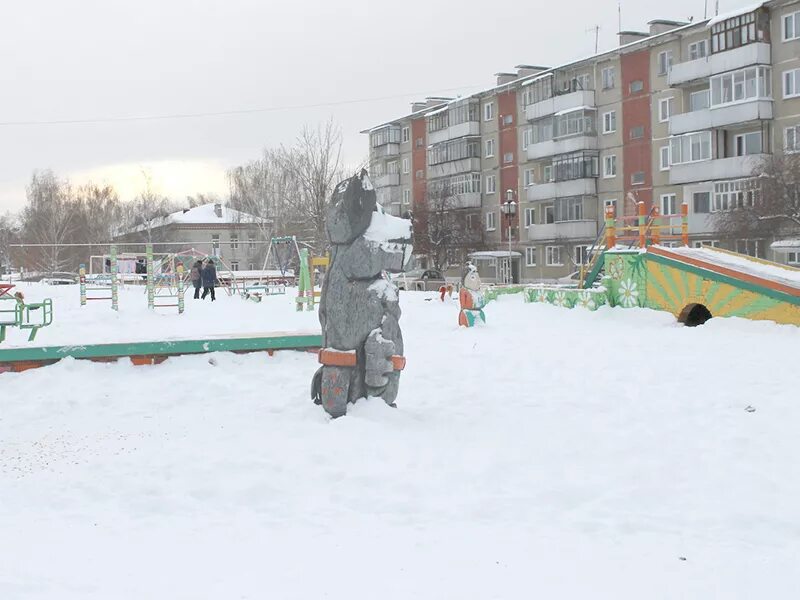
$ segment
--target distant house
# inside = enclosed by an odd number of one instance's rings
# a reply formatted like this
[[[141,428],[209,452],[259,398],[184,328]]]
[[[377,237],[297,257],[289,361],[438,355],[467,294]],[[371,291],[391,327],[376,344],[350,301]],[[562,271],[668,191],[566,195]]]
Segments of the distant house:
[[[193,250],[199,253],[218,257],[232,270],[252,270],[261,268],[271,232],[271,221],[259,218],[217,203],[211,203],[176,212],[141,223],[135,227],[116,236],[114,241],[121,245],[120,252],[144,252],[143,242],[153,242],[155,252],[177,252]],[[139,246],[123,246],[125,242],[135,243]]]

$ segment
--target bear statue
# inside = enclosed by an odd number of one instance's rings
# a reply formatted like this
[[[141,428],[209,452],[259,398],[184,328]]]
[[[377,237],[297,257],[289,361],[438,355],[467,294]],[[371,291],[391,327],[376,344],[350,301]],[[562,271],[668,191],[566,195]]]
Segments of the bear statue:
[[[312,399],[334,418],[347,414],[347,404],[366,397],[381,397],[389,406],[394,406],[398,391],[400,372],[404,368],[403,341],[399,323],[400,315],[398,288],[389,279],[386,273],[401,273],[411,258],[411,221],[386,214],[376,200],[376,195],[366,171],[360,173],[338,184],[332,195],[326,217],[326,229],[331,247],[329,267],[322,288],[319,311],[323,342],[319,355],[321,366],[315,374],[312,383]]]

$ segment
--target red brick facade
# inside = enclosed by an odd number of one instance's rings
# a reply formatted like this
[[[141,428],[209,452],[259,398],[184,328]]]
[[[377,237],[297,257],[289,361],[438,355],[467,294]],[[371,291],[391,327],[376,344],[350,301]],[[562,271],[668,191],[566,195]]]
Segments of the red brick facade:
[[[628,198],[629,192],[639,201],[644,201],[648,210],[652,203],[653,188],[652,175],[651,111],[650,100],[650,54],[649,49],[621,55],[622,105],[623,169],[624,211],[626,215],[636,215],[636,207]],[[633,174],[644,174],[643,183],[634,185],[632,181]],[[641,133],[641,137],[634,137],[634,133]],[[641,89],[636,89],[641,81]]]
[[[519,179],[518,134],[518,124],[516,120],[517,105],[516,92],[512,90],[500,93],[497,97],[498,112],[500,174],[498,190],[499,203],[506,202],[506,191],[510,189],[514,191],[514,199],[517,203],[517,213],[512,222],[512,227],[519,231],[520,198],[518,197]],[[501,211],[501,240],[508,242],[508,223]],[[513,159],[510,163],[506,163],[504,158],[507,153],[512,153]],[[511,116],[510,123],[505,122],[506,116]],[[512,240],[517,236],[512,236]]]

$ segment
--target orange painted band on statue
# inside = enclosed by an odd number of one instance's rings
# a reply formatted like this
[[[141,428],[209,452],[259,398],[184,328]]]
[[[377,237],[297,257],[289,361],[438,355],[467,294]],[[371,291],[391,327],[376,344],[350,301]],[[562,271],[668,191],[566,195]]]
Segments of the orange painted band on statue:
[[[318,356],[319,363],[326,366],[355,367],[357,364],[357,357],[355,352],[349,351],[340,351],[328,348],[319,351]],[[394,370],[399,371],[404,370],[406,363],[406,357],[394,354],[391,358],[392,365]]]

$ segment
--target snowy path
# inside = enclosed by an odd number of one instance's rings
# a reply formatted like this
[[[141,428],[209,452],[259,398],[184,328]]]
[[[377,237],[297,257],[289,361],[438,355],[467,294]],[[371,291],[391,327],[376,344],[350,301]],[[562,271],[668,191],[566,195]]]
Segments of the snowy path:
[[[800,451],[797,360],[800,329],[762,322],[716,319],[694,330],[676,325],[671,315],[643,310],[566,310],[509,297],[488,305],[489,326],[471,331],[456,328],[456,305],[422,301],[422,294],[402,294],[408,360],[396,411],[374,402],[356,404],[348,417],[331,422],[307,398],[315,357],[299,353],[228,355],[177,358],[155,367],[65,361],[52,367],[0,377],[0,599],[78,599],[474,599],[563,598],[622,599],[795,598],[800,570]],[[253,314],[223,302],[235,330]],[[283,315],[282,298],[255,307]],[[201,328],[204,306],[183,316]]]

